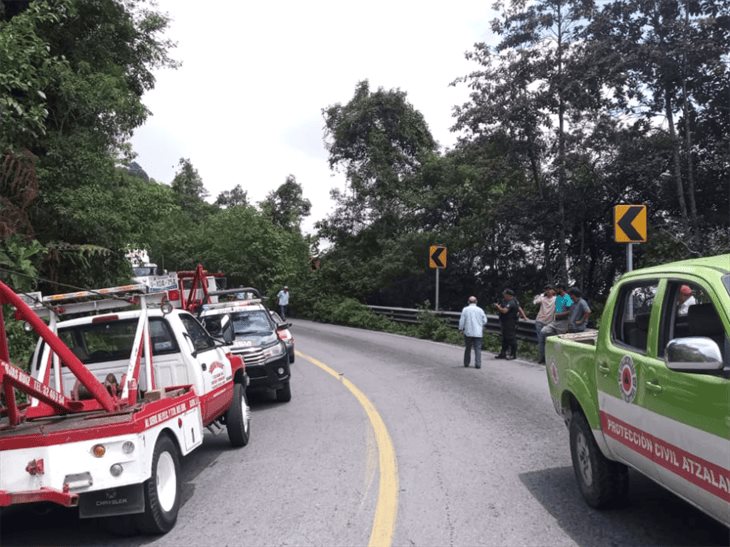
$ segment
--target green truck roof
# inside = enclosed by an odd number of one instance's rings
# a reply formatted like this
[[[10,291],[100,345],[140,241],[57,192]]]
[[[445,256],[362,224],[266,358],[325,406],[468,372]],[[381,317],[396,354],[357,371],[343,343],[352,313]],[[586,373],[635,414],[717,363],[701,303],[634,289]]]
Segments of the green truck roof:
[[[650,273],[669,273],[673,272],[680,273],[697,273],[697,268],[714,270],[721,274],[730,274],[730,254],[724,254],[711,257],[707,257],[685,260],[667,264],[652,267],[644,268],[626,274],[624,277],[636,276]]]

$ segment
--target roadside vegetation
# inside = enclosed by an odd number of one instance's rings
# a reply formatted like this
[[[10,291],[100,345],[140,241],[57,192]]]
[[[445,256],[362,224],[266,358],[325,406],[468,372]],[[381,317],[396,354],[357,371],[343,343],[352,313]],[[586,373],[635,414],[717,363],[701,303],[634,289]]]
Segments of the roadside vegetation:
[[[448,245],[448,268],[441,274],[441,307],[459,311],[471,293],[490,303],[506,286],[514,289],[524,306],[546,281],[562,280],[581,286],[594,307],[599,308],[615,278],[625,269],[624,247],[613,243],[611,210],[617,202],[646,203],[650,212],[649,242],[635,249],[638,267],[730,250],[730,73],[730,0],[697,2],[618,0],[596,4],[558,0],[500,3],[496,8],[490,44],[476,44],[467,54],[475,69],[452,84],[469,87],[469,100],[454,108],[454,129],[461,137],[452,149],[441,148],[404,89],[373,89],[365,78],[356,85],[352,98],[322,108],[330,167],[346,176],[346,190],[333,192],[336,209],[307,236],[300,228],[311,207],[294,175],[288,176],[262,203],[250,203],[246,188],[272,181],[231,181],[229,189],[211,197],[192,160],[181,157],[173,181],[155,181],[137,164],[128,139],[150,114],[141,99],[155,84],[154,71],[178,67],[173,42],[164,37],[169,20],[146,0],[0,0],[0,278],[21,290],[63,291],[70,285],[98,288],[129,280],[131,272],[124,259],[125,248],[147,248],[153,260],[169,270],[190,269],[198,263],[227,274],[232,284],[255,285],[272,297],[284,283],[291,288],[293,314],[398,333],[412,328],[389,324],[367,312],[361,303],[416,307],[433,298],[434,275],[426,266],[429,244]],[[456,333],[425,315],[423,323],[408,333],[426,338],[458,342]],[[317,271],[309,266],[312,255],[320,257]]]
[[[417,317],[419,324],[411,324],[396,322],[373,312],[365,305],[351,298],[325,298],[316,303],[307,317],[317,321],[396,334],[462,346],[464,345],[463,335],[445,321],[426,308],[422,308]],[[501,337],[497,334],[485,332],[483,342],[483,351],[499,352],[501,345]],[[535,358],[537,354],[535,344],[518,341],[518,355],[522,358]]]

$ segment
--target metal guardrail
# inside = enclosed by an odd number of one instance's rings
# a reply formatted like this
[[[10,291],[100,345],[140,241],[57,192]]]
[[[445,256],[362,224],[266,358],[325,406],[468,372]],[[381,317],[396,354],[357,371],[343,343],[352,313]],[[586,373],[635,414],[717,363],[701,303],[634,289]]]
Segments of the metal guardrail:
[[[426,311],[447,322],[449,326],[455,329],[457,329],[461,312],[440,311],[436,312],[427,310],[379,306],[375,306],[369,305],[368,308],[375,313],[386,317],[395,322],[413,324],[420,324],[418,315]],[[532,320],[519,320],[517,327],[517,338],[524,341],[537,344],[537,336],[535,328],[535,322]],[[500,322],[497,315],[487,314],[488,321],[484,331],[495,334],[501,334]]]

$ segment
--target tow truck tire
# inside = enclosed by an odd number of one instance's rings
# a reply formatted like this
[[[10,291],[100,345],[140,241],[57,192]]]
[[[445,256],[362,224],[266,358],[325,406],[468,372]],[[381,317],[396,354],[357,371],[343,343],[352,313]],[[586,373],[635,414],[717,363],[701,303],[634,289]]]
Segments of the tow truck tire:
[[[276,390],[276,400],[279,402],[289,402],[291,399],[291,390],[289,382],[287,381],[282,388]]]
[[[139,531],[145,534],[164,534],[171,530],[176,522],[181,502],[180,487],[180,459],[176,444],[168,435],[164,434],[158,438],[154,451],[152,461],[152,476],[143,484],[145,500],[145,512],[136,517],[136,523]]]
[[[245,390],[241,384],[235,383],[234,388],[233,398],[226,415],[225,421],[230,442],[233,447],[242,447],[248,444],[250,436],[250,411],[246,395]]]
[[[629,486],[628,468],[623,464],[609,460],[601,452],[596,442],[590,426],[584,415],[580,412],[574,412],[570,424],[570,442],[572,462],[577,481],[581,492],[588,505],[596,509],[600,509],[617,506],[624,502],[628,494]]]

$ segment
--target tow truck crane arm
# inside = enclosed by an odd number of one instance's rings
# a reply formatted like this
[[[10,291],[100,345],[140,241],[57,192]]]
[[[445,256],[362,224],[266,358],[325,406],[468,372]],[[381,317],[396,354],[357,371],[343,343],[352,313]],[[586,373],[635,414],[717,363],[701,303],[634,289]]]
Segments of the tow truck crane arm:
[[[81,409],[83,405],[78,405],[50,387],[32,378],[18,367],[10,363],[10,357],[1,305],[6,304],[13,306],[19,319],[27,322],[59,357],[105,411],[112,412],[119,406],[106,389],[73,353],[33,310],[5,284],[0,281],[0,365],[0,383],[7,407],[7,414],[11,426],[17,425],[21,419],[21,413],[15,397],[14,389],[18,389],[48,404],[59,411],[70,412]]]

